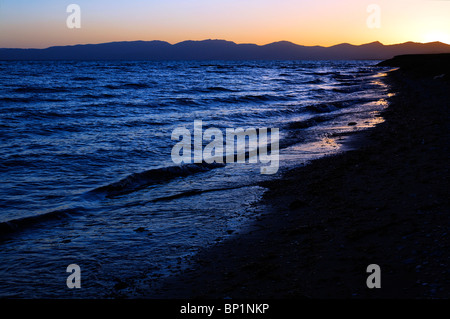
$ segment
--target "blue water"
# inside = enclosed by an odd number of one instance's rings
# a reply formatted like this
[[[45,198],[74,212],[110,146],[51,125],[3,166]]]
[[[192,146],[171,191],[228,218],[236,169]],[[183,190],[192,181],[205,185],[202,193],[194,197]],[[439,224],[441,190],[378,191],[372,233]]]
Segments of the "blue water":
[[[387,88],[381,80],[384,75],[374,61],[251,61],[229,62],[212,61],[178,62],[0,62],[0,297],[53,298],[139,297],[163,278],[177,273],[185,267],[190,257],[201,249],[239,233],[264,209],[256,204],[265,190],[258,182],[280,176],[293,165],[306,164],[309,160],[343,150],[341,133],[364,129],[383,121],[377,114],[386,107]],[[176,142],[171,139],[172,130],[183,126],[193,132],[194,120],[202,120],[204,128],[275,128],[280,130],[280,168],[275,175],[260,174],[261,164],[242,164],[178,166],[172,162],[171,151]],[[81,267],[82,289],[68,289],[66,267],[74,263]]]

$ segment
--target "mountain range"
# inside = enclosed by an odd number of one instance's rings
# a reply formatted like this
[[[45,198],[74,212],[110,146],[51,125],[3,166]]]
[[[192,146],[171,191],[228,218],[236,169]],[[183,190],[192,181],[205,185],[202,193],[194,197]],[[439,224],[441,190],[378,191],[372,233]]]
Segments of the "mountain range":
[[[439,42],[423,43],[408,42],[400,44],[384,45],[378,41],[362,45],[340,44],[329,47],[317,46],[305,46],[286,41],[275,42],[266,45],[246,44],[237,44],[233,42],[224,40],[204,40],[200,41],[185,41],[174,44],[162,41],[139,41],[115,42],[96,44],[86,44],[62,46],[55,46],[43,49],[0,48],[0,60],[382,60],[389,59],[397,55],[408,54],[450,53],[450,45]]]

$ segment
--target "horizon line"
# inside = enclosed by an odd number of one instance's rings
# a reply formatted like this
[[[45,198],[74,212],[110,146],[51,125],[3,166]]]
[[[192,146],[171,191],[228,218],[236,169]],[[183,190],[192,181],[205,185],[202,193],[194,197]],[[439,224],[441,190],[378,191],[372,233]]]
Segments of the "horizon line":
[[[96,45],[114,43],[120,43],[143,42],[163,42],[167,43],[171,45],[176,45],[185,42],[193,42],[216,41],[223,41],[233,43],[237,45],[254,45],[260,47],[276,43],[284,42],[289,43],[300,46],[309,47],[315,47],[330,48],[339,45],[344,45],[361,46],[369,44],[378,43],[384,46],[398,45],[407,43],[422,44],[430,44],[437,43],[446,45],[450,45],[450,43],[447,43],[439,41],[423,42],[409,41],[389,44],[385,44],[377,40],[370,42],[359,44],[354,44],[347,42],[338,43],[333,45],[327,46],[316,44],[318,45],[306,45],[300,44],[287,40],[281,40],[268,43],[264,44],[259,44],[247,42],[238,43],[230,40],[216,38],[216,39],[208,38],[210,39],[196,40],[185,40],[171,43],[171,42],[163,40],[122,40],[94,43],[83,43],[71,44],[53,45],[46,47],[41,48],[31,47],[0,47],[0,49],[29,49],[44,50],[49,48],[58,47],[83,46],[81,45]]]

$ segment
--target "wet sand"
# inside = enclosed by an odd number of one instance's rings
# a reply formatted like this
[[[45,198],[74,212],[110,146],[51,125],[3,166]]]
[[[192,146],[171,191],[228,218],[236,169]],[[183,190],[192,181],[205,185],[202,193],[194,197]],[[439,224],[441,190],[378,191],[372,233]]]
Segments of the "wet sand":
[[[385,64],[403,68],[389,73],[385,80],[395,95],[389,99],[389,107],[383,112],[384,122],[371,129],[359,133],[350,139],[353,149],[345,153],[316,160],[309,165],[294,169],[281,179],[265,184],[269,189],[260,205],[265,212],[246,233],[225,241],[200,253],[191,268],[178,277],[170,279],[144,297],[151,298],[274,298],[278,299],[303,298],[450,298],[449,239],[450,212],[449,207],[449,160],[450,56],[442,56],[436,62],[429,56],[418,56],[416,62],[403,65],[404,57]],[[381,288],[369,289],[365,282],[369,275],[366,271],[368,264],[378,264],[381,269]],[[426,70],[417,66],[426,63]]]

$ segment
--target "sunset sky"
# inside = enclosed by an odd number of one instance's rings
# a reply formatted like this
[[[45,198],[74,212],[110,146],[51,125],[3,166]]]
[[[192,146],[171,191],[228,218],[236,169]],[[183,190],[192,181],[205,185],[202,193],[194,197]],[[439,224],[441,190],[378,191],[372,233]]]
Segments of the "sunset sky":
[[[361,44],[377,41],[387,44],[401,43],[409,41],[420,42],[440,41],[450,44],[450,0],[275,0],[172,0],[168,1],[144,0],[109,1],[105,0],[42,0],[38,1],[20,0],[0,0],[0,47],[33,48],[43,48],[56,45],[61,45],[141,40],[160,40],[175,43],[185,40],[221,39],[242,43],[264,44],[284,40],[299,44],[329,46],[341,43]],[[66,24],[66,19],[71,14],[66,12],[66,7],[72,3],[79,5],[81,9],[81,28],[69,29]],[[375,11],[367,12],[370,4],[376,4],[380,10],[380,28],[369,28],[367,20]]]

